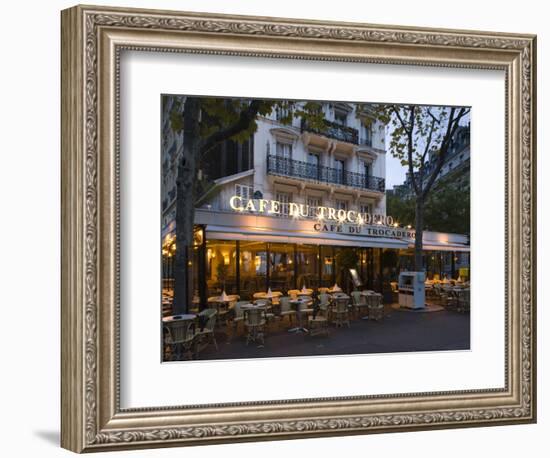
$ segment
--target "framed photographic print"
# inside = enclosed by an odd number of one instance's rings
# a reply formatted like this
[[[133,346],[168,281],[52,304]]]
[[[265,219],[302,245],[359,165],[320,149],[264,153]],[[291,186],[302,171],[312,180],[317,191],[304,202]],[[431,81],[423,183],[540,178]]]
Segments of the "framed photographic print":
[[[79,6],[62,11],[62,447],[79,452],[534,422],[536,418],[535,175],[535,36],[528,35],[99,7]]]

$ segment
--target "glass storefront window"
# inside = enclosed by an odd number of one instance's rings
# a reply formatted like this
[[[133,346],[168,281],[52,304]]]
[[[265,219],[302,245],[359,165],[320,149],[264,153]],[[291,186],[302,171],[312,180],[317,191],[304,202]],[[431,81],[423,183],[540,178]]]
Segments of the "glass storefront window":
[[[207,240],[206,247],[206,275],[207,295],[212,296],[219,295],[225,290],[226,294],[237,294],[236,243],[235,241],[211,240]]]
[[[296,287],[295,283],[294,268],[294,244],[289,244],[269,243],[270,263],[270,271],[269,282],[270,286],[273,291],[287,291]]]
[[[345,290],[352,291],[355,287],[351,281],[348,269],[352,267],[356,269],[362,282],[361,288],[384,292],[392,282],[396,282],[400,271],[413,269],[415,251],[411,248],[402,250],[360,247],[323,246],[287,243],[272,243],[249,241],[206,240],[206,245],[190,247],[190,258],[187,270],[190,299],[200,297],[201,289],[206,285],[206,297],[220,295],[224,289],[227,294],[239,294],[243,300],[252,300],[254,293],[265,292],[268,288],[285,294],[291,289],[330,287],[336,283]],[[469,253],[434,251],[426,251],[423,257],[427,279],[469,277]],[[169,246],[163,246],[163,289],[169,292],[173,275],[173,258]]]
[[[300,290],[303,287],[315,289],[319,287],[318,275],[319,273],[319,256],[318,247],[314,245],[305,245],[299,244],[297,247],[297,286]]]
[[[252,242],[240,241],[240,258],[239,262],[240,280],[240,294],[241,298],[247,300],[252,299],[253,294],[257,292],[264,292],[267,288],[267,244],[263,242]]]
[[[320,255],[321,269],[321,287],[331,287],[335,282],[335,268],[334,251],[333,247],[322,246],[320,250],[321,256]]]

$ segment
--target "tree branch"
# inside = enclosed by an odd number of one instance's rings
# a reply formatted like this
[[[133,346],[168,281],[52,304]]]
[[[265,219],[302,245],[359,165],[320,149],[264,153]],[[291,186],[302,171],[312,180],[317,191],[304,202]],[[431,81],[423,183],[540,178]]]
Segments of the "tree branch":
[[[453,107],[451,110],[447,127],[446,133],[442,142],[436,166],[432,172],[423,193],[424,197],[427,195],[431,188],[445,161],[450,144],[458,128],[460,119],[468,113],[471,109],[461,108],[455,119],[454,114],[456,109]]]
[[[397,117],[406,133],[409,134],[409,130],[403,120],[399,112],[398,108],[394,105],[392,105],[392,109]],[[411,128],[411,132],[412,134],[412,130]]]
[[[432,114],[432,121],[426,145],[424,151],[422,155],[421,164],[423,166],[427,154],[431,145],[433,134],[435,130],[435,125],[436,121],[435,116],[434,118]]]
[[[249,105],[246,110],[243,110],[240,114],[238,120],[231,125],[223,129],[216,132],[203,140],[200,149],[201,156],[217,144],[225,140],[226,140],[248,128],[257,115],[260,108],[261,100],[254,99]]]
[[[407,131],[408,143],[407,151],[408,159],[408,167],[412,185],[416,195],[418,196],[422,190],[422,181],[420,181],[420,188],[414,175],[413,162],[414,143],[413,138],[414,125],[415,113],[415,106],[413,105],[409,107],[410,113],[409,112],[410,131]]]

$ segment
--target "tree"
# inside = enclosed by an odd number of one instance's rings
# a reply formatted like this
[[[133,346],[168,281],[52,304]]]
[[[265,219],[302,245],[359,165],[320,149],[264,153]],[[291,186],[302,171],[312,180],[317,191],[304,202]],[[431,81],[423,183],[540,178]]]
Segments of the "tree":
[[[424,229],[429,230],[465,234],[470,234],[470,205],[469,190],[456,185],[457,176],[452,176],[446,176],[442,179],[437,181],[426,200],[424,210]],[[391,215],[404,226],[415,224],[415,199],[388,193],[386,200],[387,213]]]
[[[414,269],[418,271],[422,270],[422,240],[425,223],[425,206],[435,181],[448,155],[449,148],[460,123],[469,113],[471,109],[464,107],[441,107],[410,105],[382,105],[377,108],[378,117],[391,128],[389,150],[392,155],[401,161],[402,165],[408,168],[408,172],[415,198],[415,240]]]
[[[274,108],[279,109],[283,115],[279,118],[281,122],[288,124],[296,117],[306,117],[309,124],[321,129],[324,127],[324,118],[321,109],[321,104],[316,102],[307,102],[299,104],[293,101],[278,101],[258,99],[239,99],[196,97],[177,97],[174,101],[170,115],[171,127],[175,132],[183,134],[183,150],[177,165],[176,196],[176,251],[174,259],[174,275],[175,279],[173,309],[174,313],[185,313],[188,308],[189,293],[186,278],[190,257],[189,250],[193,243],[194,235],[194,215],[197,192],[198,174],[201,162],[206,153],[217,145],[227,140],[246,141],[257,129],[257,117],[270,114]]]
[[[465,234],[470,234],[470,205],[469,190],[457,187],[453,181],[453,177],[446,178],[437,183],[427,200],[425,207],[425,225],[426,229],[438,231]]]

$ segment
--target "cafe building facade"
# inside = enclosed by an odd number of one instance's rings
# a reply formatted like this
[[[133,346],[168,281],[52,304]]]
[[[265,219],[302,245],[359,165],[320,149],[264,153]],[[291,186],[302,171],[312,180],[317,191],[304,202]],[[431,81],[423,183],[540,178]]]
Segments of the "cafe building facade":
[[[271,116],[258,118],[258,128],[251,139],[243,145],[225,145],[215,152],[218,156],[211,161],[217,168],[206,166],[203,172],[213,177],[207,189],[197,202],[194,221],[196,234],[192,260],[188,269],[189,290],[197,297],[214,296],[222,291],[249,299],[256,292],[271,290],[286,293],[289,289],[328,287],[337,283],[344,287],[351,281],[345,272],[351,267],[356,268],[364,288],[382,291],[397,279],[400,269],[412,270],[415,230],[401,226],[386,211],[385,182],[385,126],[374,118],[368,107],[345,103],[323,104],[326,126],[322,131],[311,128],[297,117],[290,126],[279,122],[281,115],[275,109]],[[465,275],[469,266],[469,241],[465,235],[424,232],[425,267],[429,277],[457,278],[459,274]],[[163,278],[168,286],[173,275],[173,245],[175,241],[175,202],[164,204],[171,190],[163,186]],[[167,162],[174,159],[165,153],[177,154],[178,147],[168,143],[163,153]],[[164,176],[164,183],[174,181],[174,177]]]

